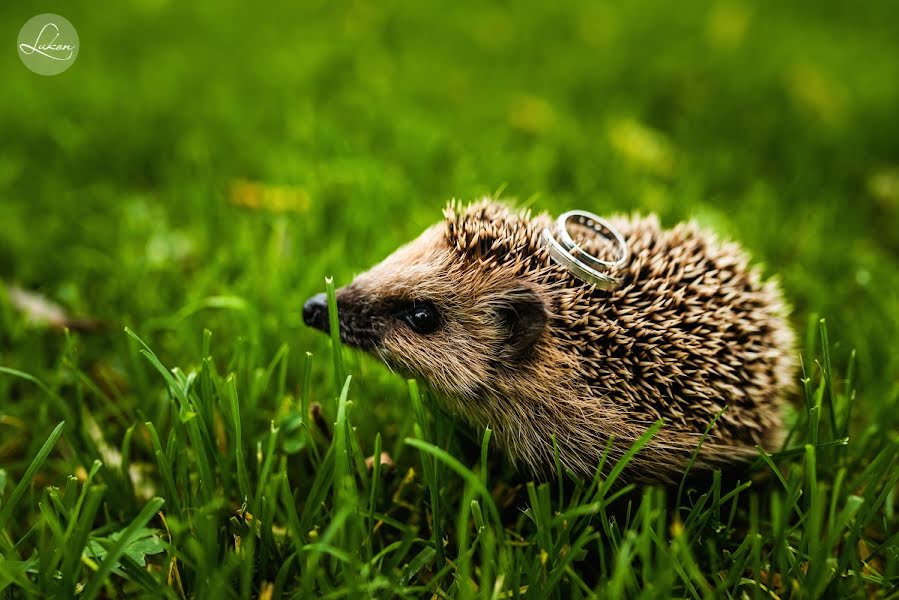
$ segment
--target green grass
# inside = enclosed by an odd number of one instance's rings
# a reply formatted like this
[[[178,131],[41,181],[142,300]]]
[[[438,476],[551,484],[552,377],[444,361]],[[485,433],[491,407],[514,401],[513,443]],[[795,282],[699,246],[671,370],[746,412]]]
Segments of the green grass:
[[[299,3],[266,11],[252,5],[142,0],[126,6],[4,4],[0,10],[9,38],[37,11],[59,12],[78,28],[82,46],[77,63],[63,75],[44,79],[25,70],[12,50],[0,53],[0,281],[34,291],[103,326],[96,331],[66,333],[28,322],[0,291],[0,597],[458,597],[462,598],[697,597],[745,598],[895,597],[899,574],[899,149],[898,8],[893,2],[688,2],[674,9],[662,2],[487,5],[478,3]],[[788,448],[759,458],[750,473],[718,473],[664,490],[613,481],[624,464],[609,465],[607,479],[529,482],[501,462],[489,431],[472,431],[438,411],[428,390],[302,326],[301,302],[326,288],[326,275],[338,286],[438,219],[445,201],[496,192],[539,209],[656,212],[667,225],[692,217],[747,246],[768,275],[778,275],[793,306],[803,366]],[[396,464],[367,467],[364,459],[384,451]]]

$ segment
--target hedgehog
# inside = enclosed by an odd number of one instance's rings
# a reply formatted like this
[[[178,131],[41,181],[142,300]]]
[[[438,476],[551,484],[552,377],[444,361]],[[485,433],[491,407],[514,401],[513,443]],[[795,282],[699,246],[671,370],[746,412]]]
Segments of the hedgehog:
[[[669,484],[690,468],[700,470],[737,465],[757,456],[757,447],[776,450],[783,441],[783,405],[792,392],[796,364],[787,306],[776,278],[764,279],[744,250],[689,221],[664,230],[656,216],[616,216],[609,220],[625,239],[631,258],[618,272],[619,286],[607,291],[585,282],[551,259],[540,235],[553,221],[547,213],[535,214],[486,198],[466,206],[452,200],[444,210],[444,219],[336,292],[340,338],[346,344],[375,355],[393,370],[421,379],[435,392],[441,408],[480,430],[489,426],[499,447],[516,467],[538,476],[553,477],[556,461],[577,477],[594,478],[600,465],[611,466],[660,418],[664,425],[632,459],[624,473],[628,480]],[[303,315],[306,325],[328,332],[327,296],[319,294],[304,302]],[[579,245],[599,258],[615,251],[606,239],[583,227],[570,228]]]

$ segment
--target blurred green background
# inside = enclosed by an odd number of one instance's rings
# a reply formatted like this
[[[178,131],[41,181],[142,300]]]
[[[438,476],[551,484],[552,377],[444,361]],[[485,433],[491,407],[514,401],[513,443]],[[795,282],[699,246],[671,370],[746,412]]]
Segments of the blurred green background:
[[[261,365],[286,341],[293,349],[289,385],[299,386],[303,351],[316,353],[313,376],[328,381],[327,339],[302,326],[301,305],[332,274],[339,286],[440,217],[440,209],[451,196],[467,200],[492,193],[550,212],[577,207],[599,212],[657,212],[667,226],[692,217],[745,244],[768,273],[781,276],[802,338],[812,314],[827,317],[836,362],[844,372],[851,348],[858,350],[859,422],[896,422],[899,322],[899,4],[892,2],[657,1],[556,3],[308,2],[274,4],[146,0],[126,3],[3,3],[0,9],[7,47],[0,55],[0,280],[40,293],[78,316],[98,318],[109,328],[80,336],[77,347],[80,368],[126,382],[137,376],[122,327],[128,325],[147,340],[167,365],[197,365],[204,327],[214,331],[214,353],[227,359],[235,345],[245,344]],[[80,33],[81,51],[73,67],[57,77],[36,76],[22,65],[11,45],[21,24],[42,11],[67,17]],[[0,363],[58,383],[65,338],[58,332],[28,325],[5,300],[0,315]],[[375,419],[356,419],[366,429],[389,432],[396,411],[408,411],[403,384],[369,359],[356,358],[357,392]],[[35,391],[6,377],[0,380],[3,412],[34,422],[56,422]],[[266,423],[276,411],[273,405],[257,418]]]

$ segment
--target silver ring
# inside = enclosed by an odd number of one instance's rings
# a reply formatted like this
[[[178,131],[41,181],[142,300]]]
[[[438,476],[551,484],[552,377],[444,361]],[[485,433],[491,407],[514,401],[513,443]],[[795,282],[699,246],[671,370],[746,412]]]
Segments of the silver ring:
[[[586,283],[596,285],[599,289],[608,291],[616,289],[620,284],[620,279],[607,272],[625,266],[629,259],[629,249],[622,235],[610,223],[594,214],[586,211],[574,210],[561,214],[556,223],[561,243],[548,228],[543,229],[542,237],[551,258],[558,264],[566,268],[576,277]],[[601,260],[585,251],[574,242],[567,230],[567,222],[572,218],[577,218],[579,223],[611,241],[615,242],[619,247],[618,257],[614,262]]]
[[[609,222],[594,214],[583,210],[573,210],[562,214],[557,220],[558,233],[561,243],[570,253],[579,257],[599,269],[619,269],[627,264],[629,257],[629,249],[622,235]],[[567,229],[567,223],[574,217],[578,224],[588,228],[608,240],[616,243],[619,248],[619,258],[614,261],[605,261],[597,258],[580,248],[571,237]]]

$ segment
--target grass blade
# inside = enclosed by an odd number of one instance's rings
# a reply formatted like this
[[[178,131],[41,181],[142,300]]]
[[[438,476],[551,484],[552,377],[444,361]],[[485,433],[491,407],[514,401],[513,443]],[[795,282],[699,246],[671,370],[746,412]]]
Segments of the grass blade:
[[[87,600],[93,600],[99,592],[101,587],[106,581],[109,575],[118,562],[126,548],[130,545],[139,529],[143,528],[166,502],[161,498],[154,498],[147,503],[141,511],[109,548],[97,572],[93,575],[82,596]]]
[[[2,510],[0,510],[0,531],[4,531],[7,523],[11,516],[13,511],[30,485],[35,474],[47,458],[62,434],[66,422],[60,422],[52,431],[29,465],[19,482],[14,488],[9,498],[3,505]]]

